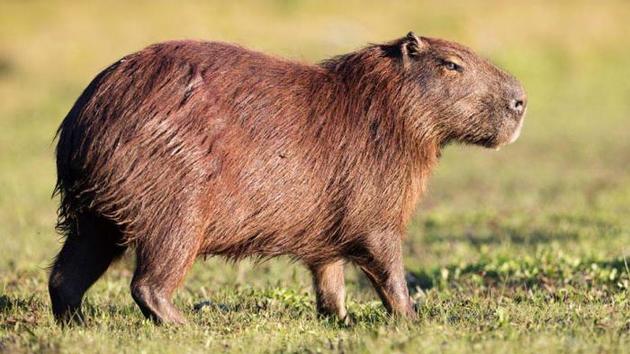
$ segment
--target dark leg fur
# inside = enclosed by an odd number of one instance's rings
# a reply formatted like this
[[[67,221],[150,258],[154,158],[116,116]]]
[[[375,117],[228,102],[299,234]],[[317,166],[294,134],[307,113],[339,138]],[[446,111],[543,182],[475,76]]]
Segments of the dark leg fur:
[[[112,261],[124,253],[125,247],[117,244],[120,239],[119,231],[115,226],[104,220],[91,216],[80,216],[70,231],[65,242],[52,267],[49,282],[49,292],[52,304],[53,313],[56,320],[62,323],[74,321],[82,322],[83,318],[80,309],[83,296],[89,288],[107,269]]]

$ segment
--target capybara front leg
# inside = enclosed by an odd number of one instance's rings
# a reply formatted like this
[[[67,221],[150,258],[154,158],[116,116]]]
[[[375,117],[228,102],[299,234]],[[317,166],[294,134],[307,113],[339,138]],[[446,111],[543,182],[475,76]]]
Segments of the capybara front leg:
[[[388,312],[396,317],[403,317],[411,319],[417,318],[414,304],[409,294],[404,274],[404,267],[402,261],[402,254],[400,242],[393,242],[393,240],[385,240],[385,245],[373,250],[369,250],[369,258],[359,263],[360,267],[370,280],[382,301]]]
[[[339,260],[330,263],[314,265],[309,266],[313,275],[313,280],[316,297],[318,313],[323,316],[336,316],[342,321],[347,324],[350,322],[346,312],[345,303],[344,260]]]
[[[179,286],[195,259],[197,250],[195,245],[183,242],[164,245],[138,245],[137,252],[137,264],[131,286],[132,296],[144,315],[159,324],[185,324],[185,319],[172,303],[171,300],[174,290]]]
[[[49,290],[52,306],[53,315],[58,322],[65,324],[72,322],[82,322],[83,318],[80,309],[83,296],[89,288],[106,270],[112,261],[124,253],[125,247],[117,244],[118,236],[118,231],[108,223],[92,217],[80,217],[67,236],[66,240],[52,267],[49,282]]]

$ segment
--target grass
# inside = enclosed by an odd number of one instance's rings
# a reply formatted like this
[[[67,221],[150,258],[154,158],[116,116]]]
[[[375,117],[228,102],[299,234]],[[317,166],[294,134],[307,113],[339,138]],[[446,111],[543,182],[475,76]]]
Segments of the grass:
[[[571,1],[514,3],[494,1],[360,2],[359,1],[187,2],[175,5],[165,1],[112,2],[0,1],[0,293],[0,352],[441,352],[589,353],[594,352],[630,352],[630,65],[630,37],[626,36],[630,5],[623,1]],[[386,40],[403,35],[411,29],[421,33],[465,42],[518,76],[529,92],[530,105],[523,136],[517,143],[498,152],[463,146],[447,148],[405,240],[407,278],[421,309],[419,322],[392,321],[387,317],[366,280],[352,266],[347,269],[349,311],[357,322],[352,328],[315,317],[309,274],[299,265],[282,258],[254,266],[251,262],[228,264],[219,259],[198,260],[175,300],[191,322],[181,329],[156,326],[144,320],[127,291],[134,259],[126,257],[90,290],[83,306],[90,323],[83,327],[62,330],[52,323],[46,288],[46,269],[61,243],[54,231],[56,200],[49,199],[54,181],[53,134],[58,124],[85,85],[101,69],[123,55],[156,41],[182,37],[225,40],[309,62],[355,49],[365,43]]]

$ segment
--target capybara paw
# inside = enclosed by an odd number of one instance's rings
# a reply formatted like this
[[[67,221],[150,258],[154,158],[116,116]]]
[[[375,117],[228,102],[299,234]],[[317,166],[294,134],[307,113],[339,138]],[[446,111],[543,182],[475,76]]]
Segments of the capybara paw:
[[[72,310],[68,310],[58,313],[54,313],[55,322],[63,327],[80,326],[85,325],[86,321],[80,309],[76,309]]]
[[[357,322],[356,318],[352,315],[349,313],[344,316],[344,317],[340,319],[340,323],[345,327],[353,327]]]

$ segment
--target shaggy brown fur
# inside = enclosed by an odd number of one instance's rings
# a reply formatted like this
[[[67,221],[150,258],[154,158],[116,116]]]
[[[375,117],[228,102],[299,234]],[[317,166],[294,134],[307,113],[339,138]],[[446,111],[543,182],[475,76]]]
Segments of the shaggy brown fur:
[[[263,259],[286,254],[306,264],[313,272],[319,313],[345,317],[343,263],[354,262],[367,274],[390,313],[411,317],[416,315],[405,284],[400,241],[430,172],[445,144],[459,142],[495,147],[514,141],[521,124],[525,106],[524,91],[516,80],[461,45],[437,39],[420,38],[412,34],[387,44],[375,45],[313,65],[284,60],[225,43],[180,41],[157,44],[121,59],[99,74],[82,94],[59,128],[57,152],[58,192],[61,198],[58,229],[68,237],[52,268],[49,287],[55,317],[64,321],[78,314],[83,293],[129,245],[136,249],[137,265],[131,287],[133,296],[145,315],[159,322],[181,322],[185,321],[169,300],[198,255],[221,255],[234,260],[250,256]]]

